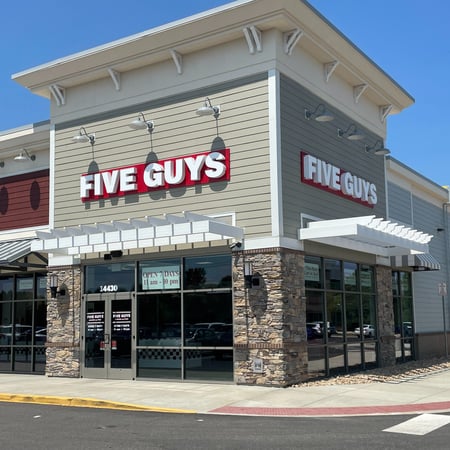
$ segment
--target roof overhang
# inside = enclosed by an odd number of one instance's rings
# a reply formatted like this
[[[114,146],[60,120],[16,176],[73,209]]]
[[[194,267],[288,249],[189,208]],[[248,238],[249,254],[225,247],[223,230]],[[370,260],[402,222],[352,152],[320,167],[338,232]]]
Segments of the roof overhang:
[[[304,0],[240,0],[159,27],[74,54],[12,75],[13,79],[36,94],[50,98],[53,86],[61,90],[111,76],[111,73],[121,73],[169,60],[173,58],[174,52],[185,57],[189,54],[237,39],[244,39],[245,31],[248,27],[256,27],[260,33],[275,28],[286,35],[292,32],[301,33],[301,38],[297,43],[324,65],[333,62],[334,72],[354,86],[366,86],[365,92],[376,104],[391,105],[390,113],[398,112],[414,103],[413,98],[326,19]]]
[[[131,219],[127,221],[113,221],[105,223],[55,229],[49,232],[37,232],[39,240],[33,242],[32,250],[72,256],[90,253],[157,247],[170,245],[193,244],[197,243],[231,239],[242,240],[245,234],[241,228],[221,222],[211,217],[184,211],[183,216],[167,214],[163,218],[149,217],[142,219]]]
[[[428,244],[433,236],[374,216],[363,216],[340,219],[310,222],[307,228],[298,229],[298,239],[303,240],[309,240],[329,245],[386,257],[398,255],[407,255],[415,253],[428,253]]]

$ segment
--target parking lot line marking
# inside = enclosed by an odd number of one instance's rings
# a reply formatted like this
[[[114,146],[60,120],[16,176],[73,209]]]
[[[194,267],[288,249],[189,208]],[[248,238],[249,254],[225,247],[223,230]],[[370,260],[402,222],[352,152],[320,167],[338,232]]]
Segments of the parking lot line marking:
[[[450,423],[450,416],[446,415],[430,414],[423,414],[413,418],[392,427],[384,429],[383,431],[387,432],[407,434],[416,435],[424,435],[429,433],[437,429]]]

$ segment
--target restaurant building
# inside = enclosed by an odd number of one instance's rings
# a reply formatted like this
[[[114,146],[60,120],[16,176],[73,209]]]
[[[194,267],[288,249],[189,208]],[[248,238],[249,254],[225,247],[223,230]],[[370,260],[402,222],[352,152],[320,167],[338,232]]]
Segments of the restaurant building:
[[[422,270],[421,283],[442,267],[429,250],[438,224],[444,229],[442,199],[449,192],[428,181],[426,189],[399,163],[385,156],[386,120],[414,103],[412,97],[306,2],[298,0],[240,0],[215,9],[15,74],[13,79],[37,95],[48,98],[51,106],[49,128],[49,226],[35,228],[29,252],[46,260],[46,285],[45,373],[49,376],[110,378],[196,380],[286,386],[311,378],[388,365],[416,356],[413,283],[413,270]],[[438,345],[424,327],[424,355]],[[39,327],[32,323],[32,345],[37,346]],[[1,322],[17,324],[17,316]]]

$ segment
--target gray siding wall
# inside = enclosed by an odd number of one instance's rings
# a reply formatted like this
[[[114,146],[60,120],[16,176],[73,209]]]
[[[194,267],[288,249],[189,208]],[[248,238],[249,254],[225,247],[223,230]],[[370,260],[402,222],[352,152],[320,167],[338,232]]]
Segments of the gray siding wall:
[[[138,106],[132,111],[112,111],[106,116],[81,119],[75,123],[57,124],[56,131],[55,208],[55,228],[80,224],[103,223],[112,220],[122,220],[147,216],[160,216],[164,213],[178,214],[185,210],[206,214],[235,212],[238,226],[245,227],[247,236],[271,235],[271,220],[268,123],[268,93],[267,74],[260,74],[249,79],[239,80],[179,97]],[[229,182],[219,182],[183,188],[176,188],[82,203],[79,192],[80,175],[85,173],[200,153],[230,147],[231,169],[231,178]],[[194,113],[207,95],[211,97],[212,104],[221,106],[222,113],[217,123],[212,116],[200,117]],[[142,110],[147,120],[155,120],[155,129],[151,137],[146,130],[132,130],[127,126]],[[71,143],[71,138],[78,133],[79,126],[84,126],[88,133],[96,133],[96,142],[93,148],[88,144]]]
[[[442,209],[413,194],[408,190],[389,181],[388,188],[389,210],[390,220],[396,221],[434,236],[429,244],[429,251],[439,262],[441,267],[440,271],[413,272],[413,285],[415,316],[415,328],[418,333],[438,331],[443,329],[443,320],[442,299],[439,295],[438,287],[440,283],[445,281],[447,268],[447,256],[445,231],[438,232],[437,228],[443,226],[443,213]]]
[[[434,206],[424,200],[413,195],[412,199],[413,205],[414,222],[413,227],[419,229],[434,236],[429,245],[430,252],[440,263],[441,271],[414,272],[413,277],[413,289],[415,301],[415,310],[416,332],[427,332],[443,330],[443,319],[442,298],[439,294],[438,285],[446,280],[447,260],[447,256],[445,236],[445,231],[437,232],[437,227],[442,226],[443,218],[443,213],[442,208]],[[447,324],[449,324],[448,317],[447,318]]]
[[[412,211],[412,201],[410,192],[388,181],[389,214],[390,218],[398,221],[405,224],[412,224],[413,220]]]
[[[305,120],[304,109],[314,110],[321,100],[299,84],[282,75],[280,81],[281,91],[280,105],[281,119],[281,145],[284,233],[286,237],[295,238],[300,224],[300,213],[306,214],[324,219],[330,219],[370,215],[386,217],[384,158],[365,152],[365,144],[372,145],[380,138],[365,129],[361,129],[366,135],[366,140],[352,141],[337,136],[337,128],[346,129],[353,122],[339,111],[329,108],[336,118],[332,122],[319,122],[312,120]],[[302,183],[300,176],[300,151],[304,151],[375,184],[377,188],[378,202],[373,208],[359,204],[353,201]]]

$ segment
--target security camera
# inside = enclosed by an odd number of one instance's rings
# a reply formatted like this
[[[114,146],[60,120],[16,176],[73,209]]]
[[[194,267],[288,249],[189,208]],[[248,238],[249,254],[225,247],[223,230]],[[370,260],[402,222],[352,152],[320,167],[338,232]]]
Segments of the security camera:
[[[236,242],[232,243],[229,247],[231,250],[238,249],[242,247],[242,243],[240,242]]]

